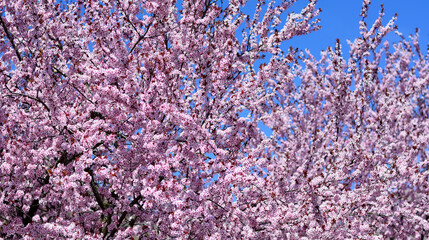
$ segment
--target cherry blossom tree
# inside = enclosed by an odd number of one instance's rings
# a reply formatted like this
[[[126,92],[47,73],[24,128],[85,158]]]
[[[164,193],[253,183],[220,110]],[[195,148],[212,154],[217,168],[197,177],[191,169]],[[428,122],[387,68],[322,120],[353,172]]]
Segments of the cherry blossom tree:
[[[344,57],[339,41],[317,59],[310,52],[284,48],[287,40],[319,29],[316,2],[311,0],[299,14],[289,11],[295,0],[259,2],[252,17],[242,13],[246,0],[198,0],[98,1],[6,0],[0,2],[0,71],[0,237],[6,239],[314,239],[351,238],[355,239],[422,238],[429,236],[428,161],[429,126],[429,73],[428,54],[421,52],[417,34],[392,45],[384,37],[395,28],[394,17],[387,25],[382,24],[383,8],[374,23],[367,28],[366,18],[370,0],[363,1],[360,37],[349,43],[350,53]],[[257,127],[262,123],[273,131],[268,136]]]

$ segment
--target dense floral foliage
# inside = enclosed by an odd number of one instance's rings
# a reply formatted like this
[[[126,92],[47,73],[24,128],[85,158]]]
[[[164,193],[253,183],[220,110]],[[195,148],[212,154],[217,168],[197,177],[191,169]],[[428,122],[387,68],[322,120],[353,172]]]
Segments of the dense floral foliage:
[[[344,58],[340,43],[323,52],[319,61],[308,52],[301,52],[292,48],[286,51],[283,42],[318,29],[318,10],[313,0],[298,14],[288,10],[294,1],[258,3],[253,17],[241,13],[246,1],[176,0],[87,0],[60,1],[44,0],[5,0],[0,2],[0,95],[0,237],[7,239],[203,239],[320,239],[347,238],[365,239],[388,238],[422,238],[429,235],[428,162],[429,125],[429,67],[427,54],[421,52],[417,34],[392,45],[383,38],[395,28],[393,19],[386,25],[382,24],[383,10],[370,28],[365,24],[369,1],[364,1],[362,10],[361,37],[350,43],[350,54]],[[258,128],[262,123],[273,132],[265,134]]]

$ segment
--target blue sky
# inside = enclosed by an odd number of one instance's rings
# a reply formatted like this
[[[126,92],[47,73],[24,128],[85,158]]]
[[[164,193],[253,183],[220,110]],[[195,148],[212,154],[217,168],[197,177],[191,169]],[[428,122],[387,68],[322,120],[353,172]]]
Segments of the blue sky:
[[[316,58],[320,57],[320,51],[325,50],[330,46],[334,46],[337,38],[339,38],[341,43],[344,56],[347,60],[349,49],[346,39],[353,41],[353,40],[360,37],[359,22],[362,18],[360,14],[363,0],[319,0],[316,6],[322,9],[322,13],[319,16],[321,29],[303,36],[298,36],[282,44],[282,48],[286,50],[291,46],[303,50],[307,48]],[[398,16],[396,23],[398,30],[408,39],[409,34],[414,34],[417,26],[420,30],[420,45],[424,54],[429,42],[429,4],[429,0],[372,0],[368,16],[366,21],[369,28],[378,16],[381,9],[381,4],[384,4],[385,14],[383,20],[384,25],[388,23],[397,12]],[[306,6],[309,0],[299,0],[291,7],[290,11],[299,12]],[[248,0],[248,4],[243,11],[253,17],[257,0]],[[400,41],[400,37],[392,32],[385,39],[391,43]],[[257,125],[268,137],[273,132],[267,127],[261,123]],[[267,59],[258,61],[266,63]],[[243,115],[247,115],[246,111]]]
[[[322,29],[305,36],[296,37],[286,44],[303,49],[308,48],[315,56],[319,56],[318,52],[325,49],[329,46],[334,46],[336,38],[340,39],[343,46],[343,53],[346,54],[346,39],[353,40],[359,36],[359,28],[360,12],[362,4],[362,0],[319,0],[317,5],[323,11],[320,15]],[[395,13],[398,13],[398,18],[396,23],[400,32],[406,37],[410,34],[414,34],[417,26],[420,30],[420,43],[422,47],[422,51],[425,51],[426,47],[429,42],[429,0],[372,0],[368,18],[369,27],[377,17],[381,8],[380,5],[384,2],[385,14],[383,23],[385,24],[393,17]],[[306,0],[300,0],[293,6],[293,10],[297,11],[303,7],[308,1]],[[400,40],[395,34],[390,34],[387,39],[391,42]]]
[[[307,35],[296,37],[285,43],[284,47],[288,49],[290,45],[302,49],[309,48],[312,54],[318,57],[321,50],[326,50],[328,46],[334,46],[336,39],[339,38],[343,46],[343,53],[346,54],[348,50],[346,39],[353,40],[359,36],[359,20],[361,20],[360,13],[363,0],[319,0],[317,6],[323,11],[319,16],[322,29]],[[398,18],[396,22],[399,31],[407,38],[410,34],[414,34],[417,26],[420,30],[420,44],[424,52],[429,41],[429,5],[429,0],[372,0],[372,2],[367,20],[368,26],[371,26],[374,21],[378,16],[382,3],[384,3],[385,13],[383,24],[385,24],[398,12]],[[300,12],[303,7],[308,3],[308,0],[298,0],[292,7],[290,11]],[[253,16],[254,9],[257,0],[248,0],[248,4],[244,10],[246,14]],[[386,38],[391,42],[397,42],[400,38],[393,33]]]

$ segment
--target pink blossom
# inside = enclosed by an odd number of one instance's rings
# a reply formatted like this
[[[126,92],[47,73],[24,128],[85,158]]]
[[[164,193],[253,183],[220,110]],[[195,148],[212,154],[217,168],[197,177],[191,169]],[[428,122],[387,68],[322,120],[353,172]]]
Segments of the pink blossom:
[[[292,12],[292,1],[260,1],[253,16],[246,16],[242,10],[252,5],[251,1],[232,0],[223,5],[218,1],[187,0],[111,1],[93,1],[8,1],[0,18],[0,60],[0,238],[9,239],[217,239],[349,239],[421,238],[429,236],[428,205],[428,65],[427,56],[421,52],[417,34],[393,44],[385,40],[387,34],[395,30],[396,15],[383,26],[384,12],[382,8],[373,25],[366,24],[370,1],[363,1],[359,37],[348,42],[350,50],[347,54],[339,41],[321,54],[283,48],[286,40],[320,29],[316,1],[312,0],[300,10]],[[270,131],[261,131],[261,125]]]

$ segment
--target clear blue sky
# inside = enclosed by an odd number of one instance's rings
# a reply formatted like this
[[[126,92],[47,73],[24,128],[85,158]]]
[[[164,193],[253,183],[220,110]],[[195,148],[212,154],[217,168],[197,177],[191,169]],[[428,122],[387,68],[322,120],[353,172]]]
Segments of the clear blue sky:
[[[359,28],[360,12],[362,4],[362,0],[319,0],[317,5],[323,11],[320,15],[322,29],[305,36],[296,37],[285,44],[303,49],[308,48],[317,57],[319,56],[318,52],[325,49],[329,46],[334,46],[337,37],[342,41],[344,54],[348,51],[346,39],[353,40],[359,36]],[[420,42],[422,47],[422,51],[426,51],[426,47],[429,42],[429,0],[372,0],[368,18],[368,26],[372,25],[373,21],[376,19],[381,8],[380,5],[384,2],[385,14],[383,23],[386,23],[398,12],[398,19],[397,21],[398,29],[406,38],[410,34],[414,33],[417,26],[420,30]],[[308,0],[298,0],[291,9],[298,13],[308,2]],[[244,11],[254,11],[253,7],[257,0],[248,0],[250,6]],[[395,34],[390,34],[387,39],[391,42],[400,40]]]
[[[340,39],[342,44],[346,46],[346,39],[352,40],[359,36],[359,28],[360,12],[362,4],[362,0],[319,0],[318,6],[324,11],[320,15],[322,29],[309,35],[300,37],[292,40],[290,44],[300,48],[309,48],[314,55],[319,56],[315,53],[327,48],[327,46],[333,46],[337,37]],[[369,12],[368,23],[369,27],[377,17],[381,8],[380,5],[384,2],[385,14],[383,23],[386,23],[398,12],[398,17],[397,21],[398,31],[402,32],[407,38],[409,34],[414,34],[417,26],[420,30],[420,43],[424,51],[429,41],[429,0],[373,0]],[[390,41],[397,41],[400,39],[394,34],[390,34],[387,39]],[[301,0],[297,2],[295,7],[301,7],[308,2],[305,0]]]

